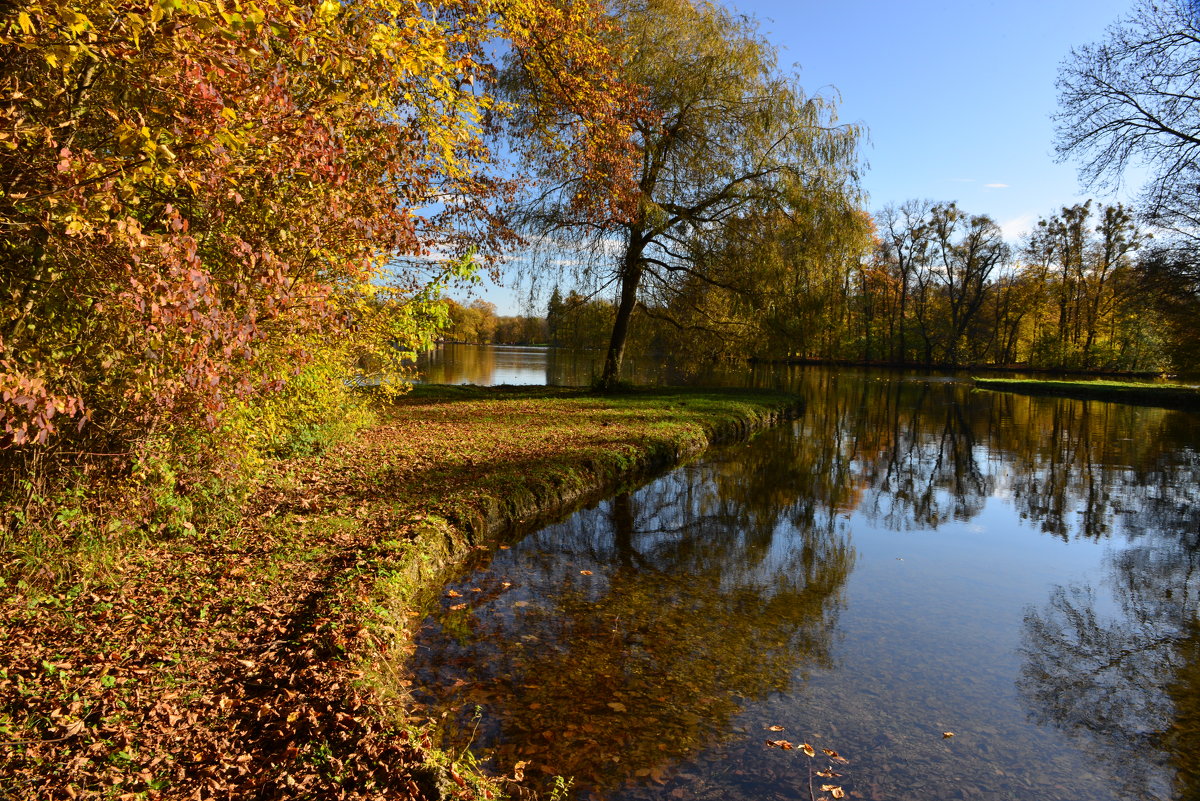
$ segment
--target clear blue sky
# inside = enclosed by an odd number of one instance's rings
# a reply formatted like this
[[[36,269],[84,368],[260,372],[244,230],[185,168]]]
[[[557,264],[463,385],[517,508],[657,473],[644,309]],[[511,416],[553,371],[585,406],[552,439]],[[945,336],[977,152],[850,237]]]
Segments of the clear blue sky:
[[[745,0],[725,4],[759,19],[762,31],[780,48],[780,65],[797,65],[802,86],[809,93],[837,91],[841,97],[841,121],[863,123],[870,135],[863,153],[870,166],[863,178],[872,210],[911,198],[958,202],[965,211],[993,216],[1013,240],[1039,217],[1096,193],[1085,193],[1078,184],[1075,165],[1054,163],[1052,114],[1056,108],[1055,81],[1059,65],[1072,47],[1102,39],[1106,27],[1132,10],[1134,0],[1032,0],[939,2],[935,0]],[[517,313],[513,294],[488,284],[477,295],[497,303],[502,313]],[[1128,201],[1137,185],[1117,196],[1099,196],[1104,202]]]

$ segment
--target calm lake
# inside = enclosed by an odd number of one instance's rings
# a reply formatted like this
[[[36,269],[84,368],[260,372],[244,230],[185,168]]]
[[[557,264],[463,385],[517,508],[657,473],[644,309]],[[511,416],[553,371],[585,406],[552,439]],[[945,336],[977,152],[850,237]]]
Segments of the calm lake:
[[[589,508],[478,559],[447,590],[440,613],[425,621],[412,662],[425,715],[444,721],[445,746],[472,750],[498,773],[524,773],[513,794],[550,793],[556,777],[573,778],[570,797],[584,799],[808,799],[834,784],[856,799],[1200,799],[1200,416],[1106,403],[976,392],[962,379],[810,367],[722,374],[720,382],[786,386],[806,400],[800,418]],[[426,369],[429,380],[480,383],[588,383],[591,359],[538,349],[476,349],[436,351]]]

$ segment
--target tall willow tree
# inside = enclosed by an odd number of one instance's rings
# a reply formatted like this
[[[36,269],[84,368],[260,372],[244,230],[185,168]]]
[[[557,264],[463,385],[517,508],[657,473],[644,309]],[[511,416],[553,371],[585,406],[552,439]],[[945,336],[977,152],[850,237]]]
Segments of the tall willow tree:
[[[601,218],[581,207],[577,197],[594,177],[572,168],[570,160],[544,158],[532,165],[542,178],[541,194],[529,199],[524,220],[530,232],[598,254],[589,267],[593,276],[619,288],[619,299],[601,386],[610,387],[618,380],[633,311],[651,295],[659,314],[670,308],[669,300],[700,285],[719,286],[742,297],[756,285],[756,276],[777,278],[773,271],[757,272],[753,260],[731,259],[734,254],[751,254],[753,249],[720,247],[722,239],[756,227],[746,221],[770,219],[786,230],[800,209],[815,203],[851,210],[856,198],[858,127],[836,124],[833,102],[823,97],[806,97],[793,76],[778,71],[775,50],[758,32],[756,22],[710,3],[691,0],[617,0],[612,6],[616,41],[609,47],[622,60],[622,75],[646,90],[635,124],[632,142],[639,161],[635,187]],[[516,81],[513,92],[530,94]]]
[[[693,356],[748,356],[844,359],[855,313],[855,278],[873,246],[869,216],[853,207],[846,197],[795,185],[770,208],[737,216],[720,227],[699,234],[691,249],[701,270],[669,286],[665,298],[652,295],[646,300],[648,315],[667,324],[659,326],[676,348]]]

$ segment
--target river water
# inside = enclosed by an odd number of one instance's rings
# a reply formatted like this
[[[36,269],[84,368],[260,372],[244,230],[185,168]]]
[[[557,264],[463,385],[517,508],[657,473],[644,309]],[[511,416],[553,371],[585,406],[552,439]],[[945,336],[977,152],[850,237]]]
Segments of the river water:
[[[806,799],[832,795],[834,785],[855,799],[1192,799],[1200,797],[1200,455],[1200,418],[1186,412],[975,391],[961,378],[812,368],[741,374],[743,382],[785,385],[805,398],[801,417],[528,535],[507,548],[481,555],[447,590],[439,612],[425,621],[412,662],[425,715],[441,720],[447,747],[469,748],[498,773],[525,776],[513,794],[548,794],[569,777],[574,799]],[[581,383],[580,374],[547,367],[556,354],[540,352],[541,381],[509,364],[504,383]],[[461,365],[442,365],[441,380],[493,383],[482,371],[469,376]]]

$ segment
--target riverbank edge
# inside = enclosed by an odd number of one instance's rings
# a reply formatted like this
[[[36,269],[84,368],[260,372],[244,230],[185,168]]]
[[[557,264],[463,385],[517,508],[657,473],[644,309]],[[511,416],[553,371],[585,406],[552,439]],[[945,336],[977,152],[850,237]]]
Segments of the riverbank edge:
[[[441,586],[472,557],[579,508],[798,414],[803,401],[794,395],[758,390],[649,390],[597,395],[575,389],[420,387],[359,435],[325,455],[282,462],[272,469],[277,475],[245,506],[241,521],[215,531],[114,545],[104,573],[45,588],[0,580],[0,611],[9,624],[0,635],[0,795],[17,799],[136,797],[151,799],[240,797],[281,798],[491,798],[501,794],[506,780],[486,777],[468,754],[439,751],[431,724],[408,717],[410,681],[403,670],[417,624],[442,604]],[[521,436],[554,427],[577,438],[545,455]],[[454,444],[446,419],[457,415],[471,439],[494,449],[500,458],[487,463],[468,445]],[[505,426],[488,416],[505,406],[524,406],[529,413]],[[429,478],[462,453],[449,480]],[[459,477],[466,482],[435,498],[439,487]],[[410,453],[406,434],[429,441]],[[405,460],[421,463],[419,471],[404,473]]]
[[[502,496],[486,495],[474,507],[462,507],[447,515],[430,515],[418,526],[415,535],[399,560],[379,565],[370,592],[371,604],[359,606],[360,624],[372,633],[353,657],[383,719],[423,745],[423,754],[439,792],[430,797],[503,797],[508,777],[490,777],[481,771],[469,753],[453,755],[438,748],[427,725],[412,727],[404,715],[386,712],[410,707],[409,677],[392,668],[410,652],[419,622],[440,606],[442,589],[478,552],[492,550],[626,489],[631,489],[701,457],[712,448],[747,440],[762,431],[796,417],[804,407],[800,396],[760,391],[720,390],[735,399],[774,397],[772,401],[757,400],[755,412],[730,413],[711,419],[701,430],[679,431],[639,443],[636,453],[607,459],[591,457],[581,459],[570,469],[544,476]],[[447,388],[452,393],[490,392],[490,388]],[[687,396],[688,388],[651,391]],[[616,394],[624,398],[637,397],[637,390]],[[522,392],[517,388],[501,388],[511,392]]]
[[[1099,381],[1061,381],[1018,379],[994,379],[971,377],[977,388],[991,391],[1010,392],[1031,395],[1064,397],[1085,400],[1098,400],[1189,411],[1200,411],[1200,389],[1179,385],[1154,385]]]

